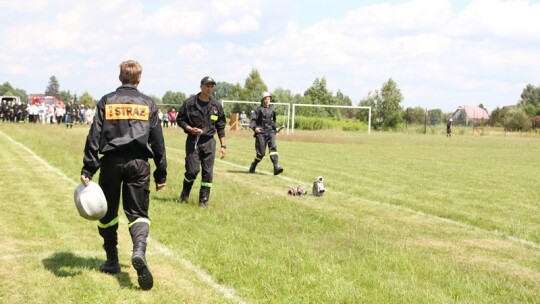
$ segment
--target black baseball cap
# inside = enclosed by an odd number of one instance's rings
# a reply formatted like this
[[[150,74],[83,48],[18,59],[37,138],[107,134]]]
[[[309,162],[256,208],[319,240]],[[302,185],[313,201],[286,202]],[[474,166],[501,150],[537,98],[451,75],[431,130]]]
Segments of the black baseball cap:
[[[216,85],[216,84],[215,80],[211,77],[209,76],[207,76],[201,79],[201,85],[211,84]]]

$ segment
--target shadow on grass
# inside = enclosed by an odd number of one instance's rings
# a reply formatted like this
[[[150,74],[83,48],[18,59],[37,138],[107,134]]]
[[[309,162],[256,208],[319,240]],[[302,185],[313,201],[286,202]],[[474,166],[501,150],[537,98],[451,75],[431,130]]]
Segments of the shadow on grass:
[[[256,171],[255,173],[250,173],[247,168],[246,170],[227,170],[226,172],[230,173],[234,173],[249,174],[262,175],[264,174]]]
[[[179,198],[176,196],[160,196],[154,195],[156,196],[151,196],[150,200],[152,202],[156,201],[162,203],[179,203]]]
[[[80,275],[85,271],[92,270],[97,270],[97,266],[104,261],[97,258],[87,258],[78,256],[70,252],[56,252],[50,257],[43,259],[42,263],[46,269],[58,277],[74,277]],[[118,280],[121,287],[136,289],[139,288],[131,282],[129,275],[125,271],[113,276]],[[109,275],[104,273],[103,275]]]

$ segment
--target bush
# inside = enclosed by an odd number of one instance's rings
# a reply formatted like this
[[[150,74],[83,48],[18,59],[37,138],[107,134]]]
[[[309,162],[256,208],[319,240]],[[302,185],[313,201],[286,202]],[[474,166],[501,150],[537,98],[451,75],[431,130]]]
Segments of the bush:
[[[367,130],[367,124],[354,120],[335,120],[331,118],[314,117],[296,116],[294,128],[302,130],[315,130],[332,129],[348,131],[354,131]]]
[[[510,113],[508,121],[505,126],[505,129],[509,131],[515,131],[526,132],[531,130],[531,125],[530,120],[528,116],[525,112],[520,109],[518,109]]]

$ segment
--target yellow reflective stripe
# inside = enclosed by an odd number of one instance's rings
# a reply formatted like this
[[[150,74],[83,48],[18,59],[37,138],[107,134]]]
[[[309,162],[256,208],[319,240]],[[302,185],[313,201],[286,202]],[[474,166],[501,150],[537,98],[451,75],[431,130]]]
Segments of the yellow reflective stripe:
[[[270,152],[269,155],[278,155],[278,152]]]
[[[210,187],[210,188],[212,187],[212,183],[206,182],[201,182],[201,186],[204,187]]]
[[[99,220],[97,224],[99,228],[106,228],[111,227],[119,223],[119,218],[118,216],[112,220],[108,223],[101,223]]]
[[[262,159],[263,158],[256,157],[255,160],[261,161]]]
[[[187,179],[184,175],[184,180],[190,183],[194,181],[194,179],[191,180]]]
[[[128,224],[128,227],[131,228],[131,226],[132,226],[137,223],[147,223],[149,226],[151,223],[151,221],[149,219],[145,218],[137,218],[136,220]]]

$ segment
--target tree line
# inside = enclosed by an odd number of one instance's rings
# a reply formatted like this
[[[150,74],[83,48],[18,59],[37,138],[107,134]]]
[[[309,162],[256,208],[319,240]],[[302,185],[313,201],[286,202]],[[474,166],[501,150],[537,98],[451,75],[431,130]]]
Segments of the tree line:
[[[327,88],[326,77],[315,78],[312,85],[305,90],[304,94],[293,94],[290,90],[279,87],[272,92],[274,102],[294,104],[309,104],[351,106],[356,105],[372,107],[372,127],[377,130],[390,130],[404,124],[425,124],[436,125],[445,122],[452,113],[445,113],[440,109],[425,109],[421,107],[409,107],[404,109],[402,105],[404,98],[396,82],[391,78],[382,84],[380,89],[369,92],[358,104],[354,104],[349,97],[339,90],[335,94]],[[526,131],[531,127],[530,119],[535,116],[540,115],[540,86],[535,86],[528,84],[524,89],[517,104],[494,109],[491,113],[491,118],[488,123],[492,126],[501,126],[508,130],[515,130]],[[222,100],[259,101],[262,93],[269,90],[257,69],[252,69],[243,85],[239,83],[218,82],[214,89],[214,98]],[[367,122],[368,111],[359,111],[349,108],[342,108],[299,107],[295,115],[301,116],[329,118],[339,120],[346,119]],[[92,107],[98,102],[86,91],[80,97],[68,90],[60,90],[60,85],[58,80],[53,74],[50,78],[44,93],[47,96],[54,96],[61,100],[71,100],[76,103]],[[162,97],[149,94],[159,105],[179,105],[189,97],[185,93],[176,91],[166,91]],[[13,88],[7,81],[0,86],[0,96],[18,96],[23,100],[29,100],[25,89]],[[231,112],[236,113],[244,111],[249,113],[255,106],[237,103],[232,105]],[[283,109],[276,108],[277,114],[285,114]]]

